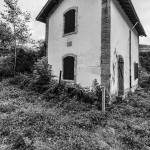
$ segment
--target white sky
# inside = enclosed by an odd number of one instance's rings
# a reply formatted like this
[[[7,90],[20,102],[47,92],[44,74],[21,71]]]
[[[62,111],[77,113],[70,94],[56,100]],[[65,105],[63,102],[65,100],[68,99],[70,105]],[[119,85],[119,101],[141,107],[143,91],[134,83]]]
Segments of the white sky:
[[[35,19],[38,14],[44,5],[46,4],[47,0],[19,0],[19,4],[22,9],[31,13],[32,19],[30,24],[31,26],[32,35],[33,39],[37,40],[42,39],[44,39],[45,35],[45,25],[42,23],[35,21]],[[147,36],[146,38],[140,38],[140,43],[146,44],[150,44],[150,0],[132,0],[133,3],[137,12],[137,13],[146,32]],[[3,0],[0,0],[0,9],[4,8],[3,7]]]

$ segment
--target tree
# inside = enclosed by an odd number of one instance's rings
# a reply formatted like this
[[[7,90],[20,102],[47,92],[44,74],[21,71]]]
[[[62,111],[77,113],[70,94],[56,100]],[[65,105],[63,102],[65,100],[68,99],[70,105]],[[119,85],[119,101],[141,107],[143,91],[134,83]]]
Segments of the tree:
[[[44,40],[40,40],[37,42],[38,46],[37,45],[38,53],[38,57],[41,58],[45,56],[46,56],[46,42]]]
[[[4,50],[9,47],[10,44],[11,46],[12,40],[12,31],[10,27],[5,23],[1,21],[0,24],[0,47],[4,49],[2,50]]]
[[[21,45],[27,42],[29,38],[32,35],[29,33],[29,29],[28,24],[30,21],[30,14],[27,12],[23,12],[18,5],[18,0],[4,0],[5,5],[5,11],[0,13],[2,14],[1,15],[2,19],[6,21],[6,23],[8,23],[13,32],[13,42],[14,40],[12,47],[14,50],[15,61],[14,64],[14,74],[15,76],[16,64],[17,49],[17,45],[18,47],[21,43]]]

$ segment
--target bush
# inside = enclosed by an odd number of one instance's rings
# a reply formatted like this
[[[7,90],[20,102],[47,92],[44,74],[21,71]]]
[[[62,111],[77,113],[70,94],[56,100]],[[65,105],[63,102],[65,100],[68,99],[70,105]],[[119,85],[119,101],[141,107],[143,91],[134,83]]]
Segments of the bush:
[[[4,78],[13,76],[14,63],[13,65],[12,61],[13,63],[13,58],[10,56],[6,56],[8,57],[1,57],[0,60],[0,77],[4,77]]]
[[[140,56],[140,60],[141,66],[145,69],[146,69],[147,72],[150,72],[150,52],[146,53],[142,53],[141,51]]]
[[[45,56],[46,56],[46,42],[42,40],[41,40],[39,41],[38,41],[37,54],[37,55],[39,59]]]
[[[37,61],[34,65],[33,74],[24,74],[20,73],[18,74],[13,78],[9,80],[9,82],[10,84],[19,85],[21,89],[26,88],[28,88],[36,92],[42,93],[49,89],[54,83],[55,85],[55,81],[53,79],[54,76],[52,75],[51,66],[49,65],[48,64],[47,58],[45,57],[43,57],[43,58]]]
[[[49,86],[50,86],[50,82],[51,82],[54,76],[52,74],[52,70],[51,70],[52,68],[48,63],[47,57],[43,57],[43,58],[37,61],[34,66],[33,75],[32,80],[30,86],[31,89],[37,92],[42,93],[47,90],[48,90]]]
[[[10,79],[9,82],[10,84],[15,85],[19,85],[20,88],[23,89],[28,87],[30,83],[31,79],[31,76],[23,74],[19,73],[21,74],[16,75],[15,77]]]
[[[32,72],[34,65],[34,64],[37,60],[36,52],[30,50],[26,50],[26,51],[23,49],[17,49],[17,57],[16,68],[16,72],[21,73],[32,73]]]
[[[26,51],[22,49],[17,49],[17,51],[16,66],[15,71],[18,73],[32,73],[33,68],[34,64],[35,63],[37,59],[36,52],[29,50],[31,51]],[[3,77],[12,77],[14,74],[14,65],[15,59],[14,54],[10,54],[9,56],[3,57],[0,58],[0,76]]]
[[[80,113],[79,113],[75,116],[76,117],[72,119],[73,124],[77,126],[79,128],[80,128],[92,131],[93,130],[99,125],[99,126],[104,127],[107,125],[107,121],[108,117],[106,114],[104,114],[97,110],[98,111],[94,110],[91,110],[86,112]]]
[[[96,87],[95,91],[87,88],[83,88],[79,85],[71,85],[64,82],[59,83],[53,80],[49,85],[49,89],[44,92],[42,98],[46,100],[47,101],[51,101],[53,99],[58,99],[60,103],[66,99],[75,99],[76,101],[86,103],[92,105],[98,106],[99,109],[101,109],[102,98],[101,100],[102,94],[101,87],[99,86]]]
[[[145,78],[143,81],[140,82],[140,87],[143,88],[149,89],[150,87],[150,77]]]
[[[13,105],[9,104],[0,104],[0,113],[6,113],[10,114],[10,113],[15,111],[16,109],[17,108]]]
[[[61,100],[61,96],[59,95],[66,95],[67,94],[65,88],[66,88],[65,84],[60,83],[62,84],[60,84],[56,81],[55,80],[51,80],[50,84],[48,85],[48,89],[43,93],[43,97],[42,98],[48,102],[49,101],[54,98],[56,98],[60,97]]]
[[[140,73],[139,84],[141,88],[144,88],[148,90],[150,87],[150,76],[144,68],[140,68],[139,75]]]

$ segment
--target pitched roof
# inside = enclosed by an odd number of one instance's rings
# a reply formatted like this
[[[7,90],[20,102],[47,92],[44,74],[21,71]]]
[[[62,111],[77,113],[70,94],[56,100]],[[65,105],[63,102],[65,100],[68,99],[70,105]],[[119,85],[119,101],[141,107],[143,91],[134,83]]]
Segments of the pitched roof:
[[[138,23],[135,28],[136,28],[136,29],[140,36],[146,36],[145,30],[144,29],[137,14],[133,5],[131,1],[132,0],[117,0],[128,17],[134,26],[138,21]]]
[[[133,25],[134,26],[137,22],[139,23],[135,26],[135,30],[136,29],[140,36],[146,36],[146,34],[144,29],[137,14],[133,5],[131,1],[132,0],[117,0],[124,11]],[[63,1],[61,0],[48,0],[46,4],[43,8],[39,14],[36,18],[36,20],[40,21],[44,23],[46,23],[46,19],[49,13],[52,13],[58,5],[59,4]]]
[[[53,11],[56,6],[58,6],[58,4],[61,3],[59,2],[63,0],[48,0],[47,2],[40,12],[36,18],[36,20],[41,22],[46,23],[46,19],[49,13]]]

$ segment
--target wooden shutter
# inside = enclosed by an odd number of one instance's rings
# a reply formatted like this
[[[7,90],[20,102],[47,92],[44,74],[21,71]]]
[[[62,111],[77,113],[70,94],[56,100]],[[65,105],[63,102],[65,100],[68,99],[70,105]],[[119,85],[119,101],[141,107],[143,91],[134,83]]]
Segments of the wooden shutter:
[[[65,12],[64,19],[64,34],[70,33],[75,31],[75,16],[76,10],[74,9],[69,10],[66,14]]]
[[[138,73],[139,71],[138,67],[138,63],[134,63],[134,73],[135,81],[138,77]]]
[[[118,67],[118,86],[119,90],[118,88],[118,94],[119,96],[124,95],[124,63],[123,58],[119,58]]]

